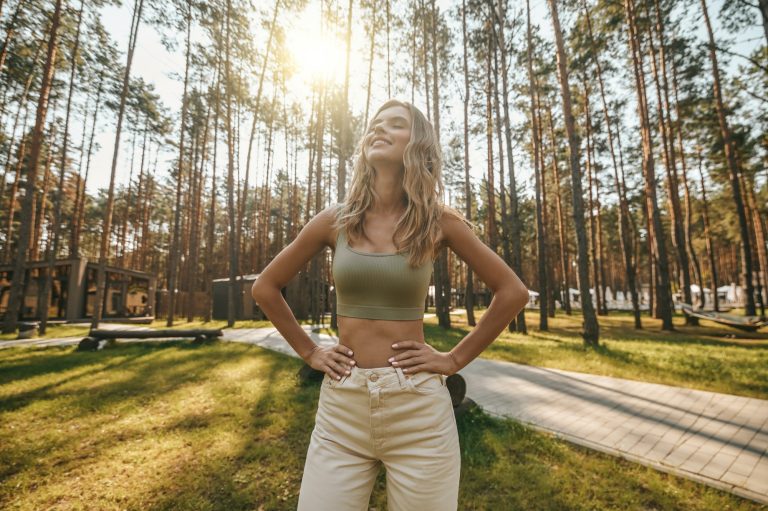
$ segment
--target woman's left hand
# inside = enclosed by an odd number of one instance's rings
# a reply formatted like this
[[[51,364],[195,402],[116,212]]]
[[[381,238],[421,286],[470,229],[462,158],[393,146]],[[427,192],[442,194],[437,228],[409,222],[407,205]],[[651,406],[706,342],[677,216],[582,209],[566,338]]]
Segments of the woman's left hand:
[[[459,369],[453,357],[445,353],[439,351],[424,342],[407,340],[397,342],[392,345],[393,349],[403,351],[387,360],[395,367],[401,367],[404,373],[409,374],[413,374],[423,371],[429,371],[439,373],[448,376],[456,373]]]

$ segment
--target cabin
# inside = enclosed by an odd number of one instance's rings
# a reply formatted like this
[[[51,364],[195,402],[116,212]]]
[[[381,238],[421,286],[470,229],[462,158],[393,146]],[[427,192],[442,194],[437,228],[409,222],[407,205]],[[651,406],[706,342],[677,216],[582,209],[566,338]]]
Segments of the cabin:
[[[54,262],[52,285],[48,306],[48,320],[52,322],[91,322],[95,307],[98,262],[82,257],[60,259]],[[156,276],[149,273],[107,265],[105,279],[105,292],[102,305],[102,320],[149,322],[154,320]],[[24,286],[24,295],[18,320],[38,320],[42,317],[38,310],[38,292],[45,284],[48,261],[31,261],[26,264]],[[10,286],[13,273],[13,265],[0,265],[0,316],[5,314],[10,296]]]

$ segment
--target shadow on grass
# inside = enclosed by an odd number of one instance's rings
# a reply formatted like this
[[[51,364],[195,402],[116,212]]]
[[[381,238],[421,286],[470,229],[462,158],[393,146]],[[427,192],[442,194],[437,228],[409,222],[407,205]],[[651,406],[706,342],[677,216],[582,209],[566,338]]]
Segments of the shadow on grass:
[[[124,442],[145,435],[141,430],[122,430],[117,438],[98,434],[131,406],[138,408],[149,403],[155,398],[194,381],[228,358],[226,352],[214,353],[202,346],[193,346],[188,343],[171,341],[167,343],[138,343],[94,353],[84,353],[61,350],[40,360],[42,367],[31,367],[32,372],[49,375],[51,381],[43,385],[5,395],[0,403],[0,414],[14,413],[33,405],[37,407],[44,403],[55,403],[55,420],[59,423],[74,421],[77,426],[81,417],[87,417],[86,424],[71,435],[44,435],[35,439],[34,446],[21,445],[15,450],[8,447],[17,445],[14,430],[0,434],[0,442],[5,448],[0,450],[1,463],[0,480],[29,468],[36,463],[39,457],[51,452],[68,452],[87,438],[90,451],[114,446],[116,441]],[[168,353],[185,353],[195,353],[199,359],[180,363],[177,359],[159,360],[153,356]],[[87,366],[98,365],[73,375],[64,375],[77,367],[74,361]],[[131,377],[114,379],[110,373],[116,370],[130,371]],[[60,390],[63,386],[79,383],[78,389]],[[108,379],[105,383],[90,384],[88,379]]]
[[[299,386],[294,377],[301,363],[291,358],[269,354],[270,362],[266,371],[254,376],[254,381],[265,381],[265,389],[254,402],[245,402],[239,414],[247,419],[241,423],[228,423],[235,426],[242,441],[237,446],[237,452],[228,456],[201,455],[194,465],[175,475],[172,489],[162,484],[154,493],[159,496],[144,508],[158,511],[184,508],[241,510],[264,509],[294,509],[303,468],[303,461],[314,421],[315,405],[319,391],[319,384]],[[172,425],[169,429],[181,429],[194,435],[198,427],[221,428],[220,419],[227,414],[218,413],[215,417],[208,416],[202,420],[194,415]]]
[[[23,380],[27,370],[36,375],[52,375],[67,372],[84,363],[90,365],[97,364],[90,370],[64,378],[15,394],[6,395],[0,405],[0,412],[15,410],[37,400],[58,397],[52,390],[74,381],[97,377],[102,372],[106,377],[108,372],[118,368],[132,371],[131,377],[112,382],[92,384],[85,383],[87,392],[77,392],[68,396],[76,397],[70,404],[76,406],[81,410],[94,411],[111,406],[114,403],[130,399],[126,394],[129,390],[151,383],[156,393],[162,393],[196,378],[198,368],[226,359],[221,353],[209,355],[213,360],[207,359],[194,362],[187,361],[180,365],[178,361],[173,359],[158,361],[152,357],[163,352],[205,351],[205,346],[195,346],[183,341],[169,341],[161,343],[135,343],[94,353],[82,353],[71,350],[45,357],[40,363],[40,367],[27,364],[18,368],[14,382]],[[109,361],[113,359],[119,359],[113,363]]]
[[[90,508],[256,510],[295,510],[303,467],[317,408],[319,382],[299,385],[295,375],[303,362],[253,346],[222,344],[198,347],[182,342],[159,345],[127,345],[99,353],[60,353],[60,357],[73,357],[85,366],[101,360],[101,368],[83,368],[88,374],[69,376],[56,363],[56,354],[41,359],[52,371],[45,388],[21,389],[13,411],[0,413],[0,464],[12,467],[0,474],[0,507],[10,507],[17,495],[26,495],[28,502],[22,510],[56,507],[61,498],[87,504]],[[707,509],[700,505],[688,505],[692,493],[709,491],[681,483],[662,485],[665,477],[649,470],[572,447],[532,431],[513,421],[493,419],[479,410],[473,410],[457,419],[463,458],[459,510],[510,509],[547,510],[576,509]],[[205,398],[174,415],[159,415],[157,398],[179,399]],[[379,471],[370,506],[386,510],[385,470]],[[143,466],[126,470],[124,462],[135,460],[142,445],[151,450]],[[86,378],[101,374],[106,378],[115,367],[121,372],[115,380],[89,385]],[[751,509],[731,505],[736,498],[718,495],[716,509]],[[7,416],[23,417],[26,422],[7,428]],[[458,342],[463,334],[455,331],[446,342]],[[67,380],[71,388],[54,393]],[[44,374],[30,359],[30,370]],[[34,410],[25,415],[27,404]],[[71,424],[81,428],[71,432]]]

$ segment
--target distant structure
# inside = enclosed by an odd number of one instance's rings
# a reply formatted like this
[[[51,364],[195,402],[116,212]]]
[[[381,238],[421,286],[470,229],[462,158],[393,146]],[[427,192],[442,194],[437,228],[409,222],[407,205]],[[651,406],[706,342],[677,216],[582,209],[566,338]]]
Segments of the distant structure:
[[[318,305],[320,313],[324,315],[331,313],[330,295],[332,287],[329,282],[312,282],[306,272],[300,272],[280,291],[297,319],[310,319],[311,295],[318,295]],[[236,309],[235,320],[263,320],[267,318],[255,302],[251,296],[251,288],[259,274],[249,274],[236,277],[235,292]],[[229,277],[213,279],[212,284],[213,301],[212,308],[212,317],[216,319],[225,320],[227,319]]]
[[[48,306],[48,320],[54,322],[88,322],[92,320],[95,302],[98,264],[82,257],[57,260],[54,264],[52,285]],[[102,308],[102,316],[104,320],[119,320],[150,321],[154,319],[156,278],[153,274],[111,266],[106,266],[106,286]],[[39,291],[45,284],[47,261],[33,261],[28,263],[25,270],[24,294],[19,320],[41,320],[37,305]],[[8,305],[13,269],[13,265],[0,265],[0,315],[4,315]]]

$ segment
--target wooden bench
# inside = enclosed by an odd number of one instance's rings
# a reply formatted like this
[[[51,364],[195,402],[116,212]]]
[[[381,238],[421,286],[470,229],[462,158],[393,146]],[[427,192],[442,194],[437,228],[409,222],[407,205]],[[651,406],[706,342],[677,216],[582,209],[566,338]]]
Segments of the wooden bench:
[[[88,337],[83,338],[78,345],[77,351],[94,351],[101,350],[110,340],[114,340],[122,338],[141,339],[168,338],[194,338],[193,344],[201,344],[224,335],[221,329],[164,329],[152,330],[148,329],[136,330],[96,329],[90,331]]]

